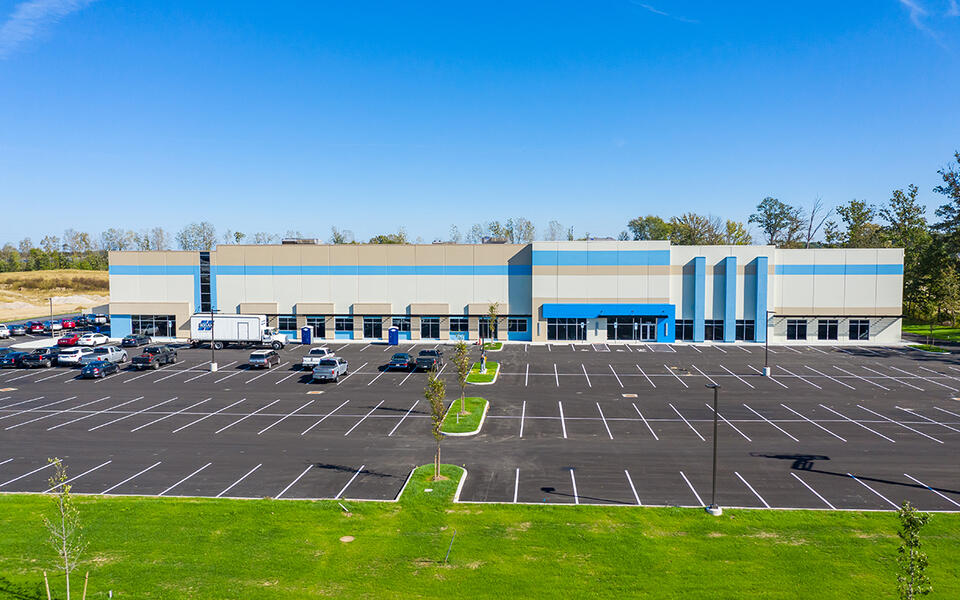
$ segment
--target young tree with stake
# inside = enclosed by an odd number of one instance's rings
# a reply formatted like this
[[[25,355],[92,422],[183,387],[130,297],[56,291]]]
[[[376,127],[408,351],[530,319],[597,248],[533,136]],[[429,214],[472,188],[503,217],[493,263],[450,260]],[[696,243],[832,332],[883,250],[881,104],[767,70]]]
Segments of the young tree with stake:
[[[465,413],[465,387],[471,366],[469,356],[469,351],[466,344],[463,340],[459,340],[455,347],[453,357],[453,362],[456,369],[458,384],[461,390],[461,397],[460,410],[457,414],[457,422],[459,422],[459,416]]]
[[[49,542],[58,556],[58,569],[64,571],[66,586],[66,596],[67,600],[71,598],[70,579],[70,574],[77,566],[79,559],[87,544],[82,535],[82,528],[77,510],[70,492],[71,486],[67,484],[67,470],[59,458],[47,459],[55,467],[55,471],[49,480],[49,484],[55,494],[53,498],[56,509],[53,520],[43,516],[44,524],[49,533]]]
[[[434,475],[434,480],[440,480],[440,453],[441,443],[444,437],[442,430],[442,426],[445,413],[444,398],[445,400],[445,384],[443,380],[439,378],[435,369],[431,369],[428,375],[424,395],[430,404],[431,412],[431,431],[436,442],[436,451],[434,463],[435,470]]]
[[[492,342],[496,341],[497,337],[496,330],[496,325],[498,316],[499,306],[499,302],[490,302],[488,311],[489,327],[489,335]]]
[[[898,511],[898,517],[901,523],[901,529],[898,534],[902,541],[899,547],[897,560],[899,571],[897,578],[899,596],[900,600],[912,600],[919,596],[929,594],[932,590],[932,585],[925,573],[928,562],[926,554],[921,551],[920,531],[930,518],[930,514],[918,512],[910,503],[905,501]]]

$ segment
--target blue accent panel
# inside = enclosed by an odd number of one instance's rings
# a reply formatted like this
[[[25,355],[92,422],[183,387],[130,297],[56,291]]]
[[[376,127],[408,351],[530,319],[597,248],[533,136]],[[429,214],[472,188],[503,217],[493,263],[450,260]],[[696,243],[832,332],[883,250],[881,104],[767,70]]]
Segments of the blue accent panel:
[[[760,342],[765,342],[767,334],[767,301],[768,295],[767,291],[768,281],[768,258],[764,256],[756,257],[756,295],[755,332],[755,341]]]
[[[526,323],[526,332],[507,332],[507,339],[513,341],[532,341],[532,332],[531,323],[532,319],[523,319]]]
[[[470,338],[467,332],[449,332],[449,336],[451,340],[461,340],[466,341]]]
[[[335,332],[335,339],[340,339],[351,340],[355,338],[353,332]]]
[[[531,265],[418,265],[414,266],[394,265],[268,265],[218,265],[217,274],[234,276],[245,275],[295,276],[312,275],[328,276],[335,275],[362,275],[366,276],[377,275],[381,276],[392,275],[432,275],[501,276],[508,275],[515,276],[532,275]]]
[[[195,304],[194,312],[199,312],[201,305],[200,280],[200,269],[199,264],[194,267],[191,267],[193,272],[194,286],[194,306]]]
[[[734,342],[736,333],[735,329],[736,323],[735,319],[736,297],[737,263],[735,256],[729,256],[724,258],[724,280],[725,284],[724,293],[724,342]]]
[[[693,341],[698,342],[703,342],[705,337],[705,303],[706,261],[705,257],[695,257],[693,261],[694,265],[694,324]]]
[[[655,316],[664,317],[675,314],[675,304],[639,304],[591,303],[551,304],[543,303],[542,308],[543,318],[594,318],[606,316]]]
[[[279,330],[278,329],[279,333],[287,335],[289,339],[294,340],[299,340],[300,336],[299,330]]]
[[[211,306],[214,311],[218,310],[217,285],[217,265],[210,265],[210,282]],[[294,337],[298,337],[300,332],[296,332]],[[198,272],[198,282],[199,280],[199,270]]]
[[[398,332],[398,339],[403,340],[411,340],[411,332]]]
[[[670,313],[664,318],[658,319],[657,328],[657,333],[656,342],[672,343],[676,341],[675,334],[675,313]]]
[[[601,266],[615,266],[619,265],[632,266],[655,265],[670,265],[670,250],[654,250],[592,251],[588,250],[578,251],[556,251],[534,250],[532,254],[532,265],[580,266],[592,265]]]
[[[903,275],[903,264],[854,264],[838,265],[834,264],[816,265],[785,265],[775,265],[775,275]]]
[[[131,315],[110,314],[110,323],[111,337],[123,337],[132,333],[132,320]]]

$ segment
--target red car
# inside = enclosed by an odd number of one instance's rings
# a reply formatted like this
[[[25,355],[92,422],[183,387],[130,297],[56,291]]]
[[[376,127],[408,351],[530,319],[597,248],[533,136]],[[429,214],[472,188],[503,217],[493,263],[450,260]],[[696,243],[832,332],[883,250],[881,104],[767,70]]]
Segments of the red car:
[[[73,329],[77,326],[74,320],[70,318],[66,318],[61,320],[61,324],[64,329]]]
[[[44,328],[43,323],[36,321],[32,321],[27,324],[27,329],[29,333],[44,333]]]
[[[72,333],[60,337],[57,341],[57,346],[75,346],[80,338],[79,334]]]

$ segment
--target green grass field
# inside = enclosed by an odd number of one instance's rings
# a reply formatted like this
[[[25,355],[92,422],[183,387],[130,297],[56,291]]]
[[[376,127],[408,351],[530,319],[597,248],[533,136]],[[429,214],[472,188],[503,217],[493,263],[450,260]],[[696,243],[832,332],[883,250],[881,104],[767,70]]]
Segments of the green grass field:
[[[468,414],[457,417],[457,413],[460,412],[461,400],[458,398],[453,401],[444,419],[441,430],[445,433],[462,433],[478,431],[481,421],[487,402],[484,398],[478,397],[465,397],[463,400],[464,409]]]
[[[901,329],[905,333],[910,333],[927,337],[931,335],[935,339],[950,341],[960,341],[960,327],[935,326],[931,332],[929,325],[921,324],[904,324]]]
[[[488,360],[486,363],[486,373],[481,373],[480,362],[474,363],[467,377],[467,383],[489,383],[493,382],[499,369],[499,365],[498,362]]]
[[[938,346],[925,344],[911,344],[909,347],[929,352],[944,353],[949,353],[950,351],[944,348]]]
[[[81,498],[78,504],[89,546],[78,572],[91,571],[89,598],[100,599],[112,588],[115,598],[223,599],[382,598],[635,598],[895,598],[896,516],[891,513],[800,511],[727,511],[717,519],[698,509],[480,504],[449,504],[461,470],[444,464],[445,481],[431,482],[432,466],[419,468],[399,503],[343,503],[352,511],[346,514],[335,502],[134,498]],[[0,574],[22,583],[36,583],[54,561],[39,516],[51,508],[52,498],[35,495],[0,495]],[[922,534],[934,590],[929,599],[960,597],[957,563],[960,552],[960,515],[935,514]],[[442,562],[455,530],[456,536],[448,564]]]
[[[496,351],[501,350],[503,346],[503,342],[487,342],[483,344],[483,349],[490,351]]]

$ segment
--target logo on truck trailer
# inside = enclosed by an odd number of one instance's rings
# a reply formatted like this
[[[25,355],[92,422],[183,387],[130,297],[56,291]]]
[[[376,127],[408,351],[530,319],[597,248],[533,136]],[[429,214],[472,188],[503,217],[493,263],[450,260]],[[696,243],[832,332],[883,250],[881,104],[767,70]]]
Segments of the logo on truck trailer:
[[[213,319],[208,319],[199,321],[197,327],[198,331],[211,331],[213,327]]]

